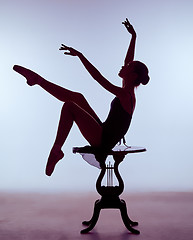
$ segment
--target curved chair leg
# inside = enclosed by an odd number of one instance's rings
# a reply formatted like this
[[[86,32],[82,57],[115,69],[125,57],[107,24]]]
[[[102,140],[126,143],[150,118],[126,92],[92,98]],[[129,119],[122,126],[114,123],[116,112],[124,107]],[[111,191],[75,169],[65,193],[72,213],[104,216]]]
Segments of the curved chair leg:
[[[87,228],[82,230],[81,233],[82,234],[87,233],[92,230],[95,226],[98,220],[101,208],[100,201],[101,200],[97,200],[95,203],[94,212],[92,217],[90,221],[84,221],[83,224],[86,225],[88,224],[90,226]]]
[[[128,216],[127,211],[126,204],[124,200],[121,200],[121,204],[120,208],[122,219],[126,228],[131,232],[135,234],[140,234],[140,231],[139,231],[135,229],[131,227],[133,226],[131,226],[133,222],[136,225],[139,223],[131,221],[129,217]]]
[[[94,216],[94,212],[93,215],[91,219],[87,221],[83,221],[82,224],[86,226],[89,226],[93,220]],[[95,201],[94,208],[94,210],[96,205],[100,200],[99,199]]]
[[[132,226],[138,226],[138,222],[134,221],[132,221],[129,217],[127,213],[125,217],[127,218],[128,223]],[[127,211],[127,209],[125,201],[122,199],[121,198],[121,202],[126,209],[126,213]]]

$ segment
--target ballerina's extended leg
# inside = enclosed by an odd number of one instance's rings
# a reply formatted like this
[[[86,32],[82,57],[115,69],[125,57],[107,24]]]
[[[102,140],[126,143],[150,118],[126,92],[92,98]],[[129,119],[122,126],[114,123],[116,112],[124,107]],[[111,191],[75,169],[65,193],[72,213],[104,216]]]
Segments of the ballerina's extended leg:
[[[81,93],[75,92],[65,88],[59,86],[53,83],[48,81],[36,73],[31,70],[18,65],[14,65],[13,69],[27,79],[27,84],[31,86],[37,84],[41,87],[46,91],[59,100],[63,102],[68,102],[70,101],[75,103],[91,115],[98,122],[100,122],[100,120],[85,98]]]

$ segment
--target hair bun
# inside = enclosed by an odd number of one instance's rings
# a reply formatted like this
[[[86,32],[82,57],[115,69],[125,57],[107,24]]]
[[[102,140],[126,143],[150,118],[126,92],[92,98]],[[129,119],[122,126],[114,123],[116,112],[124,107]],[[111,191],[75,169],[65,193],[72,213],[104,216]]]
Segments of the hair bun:
[[[136,87],[140,85],[141,84],[146,85],[149,81],[150,79],[148,73],[149,72],[147,66],[143,63],[139,61],[133,61],[134,67],[134,72],[137,73],[138,76],[135,81],[134,86],[136,86]]]
[[[145,85],[149,82],[150,79],[148,75],[144,76],[141,82],[144,86]]]

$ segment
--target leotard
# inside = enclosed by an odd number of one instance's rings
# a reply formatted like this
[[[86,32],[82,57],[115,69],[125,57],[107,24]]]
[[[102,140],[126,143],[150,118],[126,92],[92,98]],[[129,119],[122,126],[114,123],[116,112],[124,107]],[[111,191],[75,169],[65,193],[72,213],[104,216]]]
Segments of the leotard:
[[[111,149],[123,138],[127,131],[130,125],[132,117],[132,114],[129,114],[122,106],[118,97],[115,97],[111,103],[111,106],[110,111],[107,118],[103,124],[102,122],[102,127],[103,129],[101,147],[103,149],[109,150]]]

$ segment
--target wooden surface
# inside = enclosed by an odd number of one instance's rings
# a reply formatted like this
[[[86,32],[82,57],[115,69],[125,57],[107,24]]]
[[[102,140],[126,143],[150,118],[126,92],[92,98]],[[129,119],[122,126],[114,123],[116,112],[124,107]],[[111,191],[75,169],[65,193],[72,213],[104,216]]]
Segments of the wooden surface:
[[[126,201],[130,217],[134,220],[140,221],[137,229],[141,230],[141,235],[133,235],[129,233],[123,224],[118,210],[102,210],[99,220],[95,228],[88,235],[80,235],[79,231],[82,229],[81,221],[89,219],[92,213],[94,201],[99,197],[98,194],[81,193],[73,194],[38,194],[0,193],[0,239],[3,240],[45,240],[76,240],[80,239],[85,240],[136,240],[188,240],[192,239],[193,233],[193,193],[152,193],[124,194],[120,196]]]
[[[146,148],[137,146],[132,146],[118,145],[115,147],[110,151],[109,151],[108,155],[120,154],[124,154],[125,155],[129,153],[133,153],[144,152],[146,151]],[[84,147],[74,147],[73,149],[73,153],[95,153],[92,150],[92,149],[89,145],[88,148]]]

